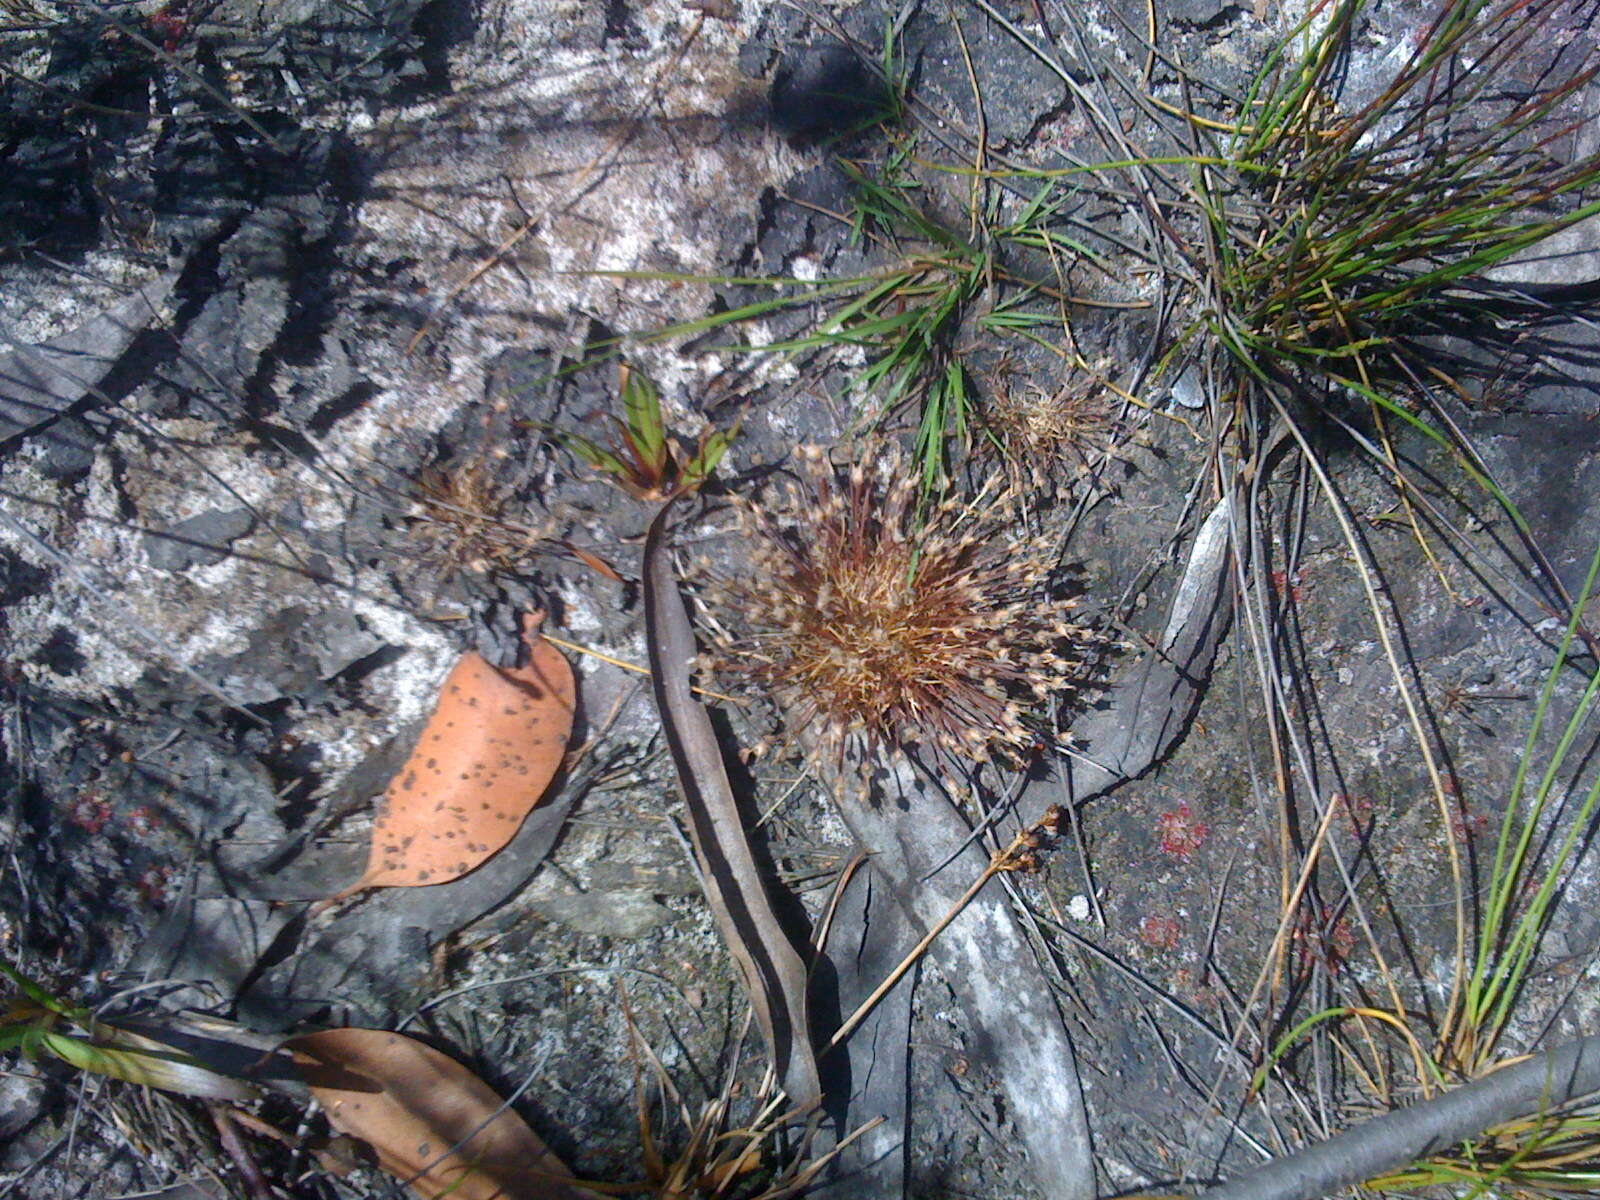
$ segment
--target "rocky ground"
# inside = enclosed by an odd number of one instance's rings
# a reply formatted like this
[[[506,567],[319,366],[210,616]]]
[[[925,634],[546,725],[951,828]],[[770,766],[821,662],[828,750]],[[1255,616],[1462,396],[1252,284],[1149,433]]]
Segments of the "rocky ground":
[[[734,1074],[747,1093],[760,1076],[754,1036],[733,1062],[746,1005],[678,835],[682,803],[645,678],[639,554],[653,510],[596,477],[558,432],[594,434],[616,406],[618,354],[659,387],[670,426],[738,428],[727,457],[676,535],[691,580],[748,563],[729,498],[767,496],[801,444],[855,446],[871,424],[906,442],[917,418],[851,386],[871,357],[858,351],[728,352],[802,337],[833,310],[827,297],[733,324],[664,330],[769,298],[761,277],[823,282],[883,269],[911,251],[851,234],[857,191],[841,159],[884,167],[899,148],[923,211],[966,231],[971,176],[920,170],[921,159],[1063,165],[1093,149],[1079,91],[1115,66],[1177,104],[1176,61],[1227,97],[1301,14],[1198,0],[1156,7],[1163,60],[1146,60],[1146,6],[1106,0],[1069,24],[1054,4],[441,0],[58,4],[0,4],[5,180],[0,185],[0,629],[4,629],[0,941],[8,960],[92,1005],[120,995],[215,1011],[265,1034],[335,1024],[405,1027],[434,1039],[507,1094],[580,1177],[622,1182],[642,1173],[634,1090],[646,1044],[693,1107]],[[1113,642],[1068,724],[1095,765],[979,777],[1027,821],[1064,800],[1076,818],[1040,872],[1005,880],[1039,960],[1022,973],[996,949],[989,1009],[973,1010],[947,958],[920,967],[901,1036],[903,1125],[871,1187],[922,1197],[1054,1194],[1003,1052],[1007,991],[1049,998],[1073,1039],[1101,1194],[1225,1176],[1277,1146],[1290,1115],[1246,1109],[1235,1026],[1278,925],[1289,832],[1278,823],[1251,610],[1216,601],[1203,634],[1182,581],[1243,582],[1240,558],[1202,562],[1203,522],[1217,503],[1212,434],[1193,375],[1152,371],[1187,303],[1122,247],[1142,228],[1138,211],[1086,190],[1064,198],[1061,222],[1107,269],[1017,250],[1004,267],[1048,275],[1070,291],[1070,327],[1031,343],[985,326],[980,287],[952,343],[987,412],[1076,390],[1102,404],[1089,440],[1069,445],[1021,417],[1009,464],[977,438],[956,456],[963,484],[1010,469],[1059,552],[1082,618]],[[1314,428],[1403,632],[1398,651],[1463,807],[1451,828],[1434,804],[1346,537],[1294,458],[1266,491],[1249,596],[1272,613],[1279,688],[1298,715],[1297,787],[1360,814],[1330,837],[1401,926],[1422,993],[1448,986],[1449,841],[1485,856],[1560,627],[1553,578],[1577,590],[1600,526],[1591,332],[1585,323],[1552,323],[1505,346],[1469,335],[1439,347],[1493,362],[1458,421],[1526,520],[1548,573],[1448,452],[1403,429],[1394,450],[1456,521],[1431,558],[1397,514],[1393,482],[1334,427]],[[407,756],[447,668],[466,649],[510,666],[526,610],[545,610],[580,679],[575,748],[543,824],[459,883],[382,892],[326,913],[308,907],[360,875],[374,801]],[[62,1069],[19,1062],[0,1082],[0,1196],[235,1195],[210,1134],[179,1106],[92,1090]],[[762,849],[787,892],[815,919],[862,834],[759,702],[727,717],[729,743],[778,742],[740,781],[763,815]],[[1517,1044],[1593,1030],[1599,921],[1575,904],[1546,941]],[[1344,907],[1291,932],[1307,978],[1378,983]],[[1351,57],[1355,89],[1420,27],[1419,6],[1377,4]],[[1173,629],[1194,643],[1196,674],[1145,703],[1133,685]],[[387,1195],[371,1173],[285,1182],[307,1196]],[[1591,283],[1583,235],[1540,282]],[[1028,197],[999,188],[982,202],[1014,215]],[[1592,862],[1565,885],[1592,892]],[[1594,154],[1584,131],[1563,152]]]

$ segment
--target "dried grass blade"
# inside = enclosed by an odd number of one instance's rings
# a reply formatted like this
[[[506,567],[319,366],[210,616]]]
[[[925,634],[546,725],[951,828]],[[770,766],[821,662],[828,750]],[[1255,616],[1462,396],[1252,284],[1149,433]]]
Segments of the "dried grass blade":
[[[695,654],[694,638],[670,558],[669,516],[674,503],[669,499],[651,524],[644,549],[643,590],[653,691],[689,813],[691,833],[705,893],[723,939],[738,966],[774,1064],[791,1100],[807,1109],[820,1101],[821,1090],[815,1053],[809,1037],[806,966],[781,925],[766,890],[742,822],[710,718],[690,692],[690,666]]]

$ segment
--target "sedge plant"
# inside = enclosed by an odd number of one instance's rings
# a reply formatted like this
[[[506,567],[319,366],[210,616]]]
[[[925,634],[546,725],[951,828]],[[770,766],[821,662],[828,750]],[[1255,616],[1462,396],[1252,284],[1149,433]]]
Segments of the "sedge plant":
[[[1496,338],[1514,338],[1528,319],[1555,311],[1560,297],[1492,282],[1493,272],[1578,223],[1600,215],[1600,157],[1570,153],[1583,118],[1577,105],[1600,69],[1592,41],[1562,0],[1439,0],[1422,29],[1372,68],[1367,96],[1352,100],[1353,48],[1369,15],[1369,0],[1321,0],[1277,47],[1253,79],[1233,123],[1216,125],[1188,116],[1211,148],[1188,159],[1185,195],[1202,219],[1200,250],[1186,252],[1203,299],[1201,314],[1167,355],[1172,362],[1202,333],[1231,363],[1232,394],[1254,400],[1265,415],[1300,422],[1309,409],[1337,424],[1393,478],[1405,524],[1441,580],[1445,574],[1426,534],[1421,490],[1400,465],[1391,429],[1405,426],[1445,451],[1507,517],[1536,571],[1565,605],[1547,613],[1562,619],[1571,603],[1522,514],[1490,472],[1440,397],[1466,393],[1423,342],[1431,334],[1493,330]],[[1348,402],[1367,410],[1373,438],[1358,428]]]
[[[1368,8],[1367,0],[1330,0],[1315,7],[1254,78],[1237,125],[1222,136],[1221,170],[1194,168],[1192,189],[1206,220],[1212,297],[1207,327],[1249,373],[1261,379],[1306,373],[1382,400],[1388,358],[1404,353],[1407,334],[1439,318],[1492,310],[1494,295],[1483,283],[1486,272],[1600,210],[1600,160],[1564,161],[1559,149],[1577,125],[1571,103],[1600,67],[1583,56],[1581,39],[1567,52],[1556,49],[1563,6],[1550,0],[1444,0],[1402,62],[1369,99],[1349,107],[1340,102],[1350,64],[1348,49]],[[1536,81],[1518,88],[1512,80],[1531,70]]]
[[[1434,1095],[1456,1081],[1482,1077],[1534,1046],[1509,1049],[1512,1038],[1528,1039],[1528,987],[1543,942],[1590,845],[1600,807],[1600,775],[1581,780],[1599,732],[1600,676],[1588,662],[1583,687],[1563,719],[1556,716],[1558,685],[1584,662],[1578,619],[1600,582],[1600,552],[1597,548],[1540,691],[1510,787],[1481,894],[1478,924],[1472,950],[1452,991],[1455,1001],[1430,1028],[1414,1005],[1392,1012],[1357,1004],[1327,1007],[1301,1020],[1277,1041],[1256,1082],[1314,1032],[1356,1029],[1356,1038],[1335,1032],[1337,1046],[1378,1099],[1395,1100],[1378,1047],[1386,1036],[1401,1045],[1400,1060],[1413,1064],[1413,1094]],[[1488,1128],[1479,1138],[1369,1183],[1376,1191],[1405,1192],[1424,1186],[1469,1185],[1477,1194],[1499,1185],[1539,1195],[1589,1190],[1600,1178],[1600,1107],[1580,1102]]]
[[[876,167],[841,158],[836,161],[850,182],[850,209],[840,214],[854,242],[886,256],[886,265],[865,274],[820,281],[781,276],[747,277],[690,276],[657,272],[602,272],[632,279],[759,290],[759,297],[692,320],[594,345],[577,368],[620,350],[624,341],[653,342],[738,332],[769,316],[800,312],[815,314],[799,331],[781,340],[723,342],[701,350],[724,355],[765,356],[841,351],[859,360],[849,371],[846,389],[860,404],[862,427],[873,427],[909,415],[914,425],[913,462],[925,499],[942,489],[957,451],[984,426],[978,389],[964,361],[964,339],[987,337],[1043,343],[1062,329],[1064,292],[1060,277],[1070,263],[1097,258],[1094,252],[1059,228],[1057,219],[1071,188],[1061,181],[1043,181],[1012,211],[989,210],[972,214],[974,229],[958,230],[932,213],[925,184],[913,176],[903,146]],[[1009,252],[1052,265],[1045,278],[1034,278],[1008,265]],[[602,471],[618,476],[618,468],[567,438],[570,448]]]
[[[1546,0],[1441,0],[1418,34],[1379,64],[1377,81],[1352,78],[1353,47],[1369,14],[1365,0],[1323,0],[1269,58],[1226,123],[1187,112],[1180,137],[1194,152],[1133,164],[1181,198],[1172,209],[1197,215],[1199,238],[1172,243],[1200,306],[1163,363],[1171,367],[1199,344],[1214,367],[1209,390],[1222,454],[1253,471],[1271,445],[1292,444],[1338,521],[1440,810],[1453,875],[1456,940],[1442,1007],[1405,987],[1383,959],[1362,914],[1378,970],[1346,1002],[1327,984],[1278,990],[1305,883],[1316,878],[1327,820],[1309,850],[1282,834],[1285,867],[1301,854],[1300,884],[1283,891],[1287,911],[1262,976],[1289,1005],[1265,1043],[1256,1084],[1314,1045],[1367,1102],[1390,1108],[1409,1096],[1433,1096],[1511,1060],[1513,1043],[1537,1044],[1529,1022],[1538,1000],[1528,986],[1542,942],[1592,836],[1600,787],[1573,790],[1593,747],[1596,682],[1590,678],[1564,720],[1557,716],[1558,681],[1592,667],[1592,636],[1584,622],[1596,575],[1570,596],[1539,550],[1533,532],[1464,436],[1446,404],[1462,391],[1419,346],[1423,335],[1488,327],[1513,337],[1517,318],[1554,309],[1539,290],[1495,285],[1488,276],[1565,229],[1600,214],[1600,159],[1569,157],[1579,95],[1597,75],[1590,40],[1568,7]],[[1401,516],[1446,584],[1422,525],[1459,537],[1402,469],[1390,431],[1402,424],[1443,450],[1501,509],[1546,587],[1538,605],[1564,629],[1509,791],[1493,855],[1479,881],[1449,824],[1452,808],[1435,743],[1397,652],[1399,620],[1340,487],[1308,432],[1310,414],[1339,426],[1394,480]],[[1600,1158],[1600,1115],[1580,1105],[1508,1123],[1371,1185],[1398,1192],[1431,1185],[1550,1193],[1591,1190]],[[1249,607],[1263,679],[1282,678],[1272,603]],[[1296,768],[1296,715],[1264,685],[1281,770]],[[1363,912],[1356,884],[1346,872],[1350,912]],[[1368,410],[1370,423],[1352,418],[1348,401]],[[1265,507],[1248,512],[1252,523],[1270,519]],[[1384,1001],[1367,995],[1374,977]]]

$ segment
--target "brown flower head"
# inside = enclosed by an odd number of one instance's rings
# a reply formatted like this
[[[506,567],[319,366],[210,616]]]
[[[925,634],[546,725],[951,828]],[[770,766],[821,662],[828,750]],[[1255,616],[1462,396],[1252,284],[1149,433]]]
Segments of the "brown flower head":
[[[839,472],[815,447],[801,450],[799,475],[772,506],[740,505],[748,557],[739,573],[712,572],[706,603],[714,630],[711,664],[720,681],[775,699],[789,736],[833,755],[855,750],[869,756],[916,745],[948,760],[1024,759],[1042,736],[1027,718],[1037,701],[1074,687],[1089,651],[1104,639],[1070,619],[1071,601],[1049,598],[1047,584],[1054,557],[1045,539],[1018,532],[1016,493],[994,482],[969,501],[948,501],[918,512],[916,474],[896,452]]]

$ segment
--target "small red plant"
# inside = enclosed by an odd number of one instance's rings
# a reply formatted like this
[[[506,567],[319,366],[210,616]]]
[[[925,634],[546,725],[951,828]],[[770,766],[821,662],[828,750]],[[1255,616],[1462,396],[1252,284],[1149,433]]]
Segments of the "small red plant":
[[[1315,911],[1303,908],[1298,915],[1291,937],[1302,966],[1318,963],[1331,974],[1338,972],[1351,955],[1355,947],[1355,935],[1348,918],[1343,916],[1333,918],[1328,906],[1322,906]]]
[[[148,806],[138,806],[127,814],[127,824],[132,833],[141,838],[150,836],[159,828],[159,821],[156,812]]]
[[[1451,835],[1456,844],[1463,845],[1478,838],[1488,831],[1491,823],[1490,818],[1482,812],[1473,812],[1462,806],[1452,812],[1450,819]]]
[[[1281,570],[1275,570],[1270,573],[1270,581],[1273,592],[1281,599],[1287,599],[1297,604],[1302,600],[1302,577],[1299,571],[1291,573]]]
[[[98,835],[109,821],[112,814],[111,808],[101,797],[97,790],[90,788],[84,790],[72,803],[68,812],[68,820],[74,825],[91,835]]]
[[[168,897],[168,892],[173,872],[169,865],[151,866],[140,876],[135,885],[140,896],[146,904],[157,908],[164,907]]]
[[[1338,806],[1343,810],[1342,814],[1354,834],[1360,837],[1365,837],[1371,832],[1375,805],[1371,798],[1363,795],[1347,796],[1342,793],[1333,793],[1329,799],[1329,804]]]
[[[1162,814],[1158,820],[1158,829],[1160,836],[1160,847],[1163,853],[1180,860],[1186,860],[1207,840],[1210,831],[1207,823],[1197,818],[1188,802],[1181,802],[1175,810]]]
[[[1155,950],[1170,951],[1177,948],[1183,932],[1183,926],[1175,917],[1153,914],[1144,917],[1140,924],[1138,937],[1144,945]]]
[[[188,17],[183,13],[181,4],[168,4],[154,12],[149,19],[152,30],[161,40],[162,49],[168,54],[175,53],[188,31],[189,24]]]

